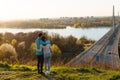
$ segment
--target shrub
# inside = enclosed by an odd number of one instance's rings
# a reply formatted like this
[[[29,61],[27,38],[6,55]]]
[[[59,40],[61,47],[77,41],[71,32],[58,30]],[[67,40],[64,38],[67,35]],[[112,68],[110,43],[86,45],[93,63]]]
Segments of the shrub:
[[[51,47],[52,56],[52,60],[54,63],[54,64],[59,62],[59,64],[61,63],[58,61],[62,61],[60,60],[61,58],[61,51],[57,45],[55,44],[54,43]]]
[[[58,58],[61,54],[61,51],[59,47],[55,44],[54,43],[51,47],[52,56],[58,56]]]
[[[11,42],[11,43],[14,47],[17,43],[17,40],[15,39],[14,38]]]
[[[2,44],[0,47],[0,59],[1,61],[5,61],[9,63],[13,63],[13,62],[17,61],[17,54],[15,49],[11,44],[5,43],[6,44]]]

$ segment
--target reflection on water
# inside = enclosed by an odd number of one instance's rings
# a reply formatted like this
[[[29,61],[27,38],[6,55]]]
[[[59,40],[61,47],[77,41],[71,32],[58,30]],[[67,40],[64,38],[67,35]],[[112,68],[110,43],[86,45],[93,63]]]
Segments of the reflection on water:
[[[89,38],[90,39],[98,40],[106,33],[110,30],[110,27],[95,28],[83,28],[85,29],[81,28],[75,28],[67,27],[64,29],[44,29],[36,28],[24,29],[10,28],[0,28],[0,33],[10,32],[16,34],[14,33],[22,32],[26,32],[24,33],[30,32],[39,31],[37,30],[48,32],[49,34],[54,33],[56,33],[60,35],[65,37],[71,35],[72,35],[77,38],[79,39],[80,38],[83,36],[85,36]]]

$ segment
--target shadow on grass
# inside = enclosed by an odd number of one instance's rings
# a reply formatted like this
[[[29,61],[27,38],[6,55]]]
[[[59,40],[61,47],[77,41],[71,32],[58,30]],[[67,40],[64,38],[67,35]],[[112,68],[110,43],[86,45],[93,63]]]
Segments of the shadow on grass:
[[[120,80],[120,75],[114,75],[113,77],[108,80]]]
[[[76,68],[77,72],[86,73],[101,73],[103,72],[95,68],[89,69],[83,68],[79,68],[81,69],[77,69]]]
[[[53,80],[49,77],[51,76],[48,76],[43,73],[41,75],[47,79],[48,80]]]
[[[89,69],[81,68],[79,69],[75,69],[79,72],[84,73],[90,73]]]

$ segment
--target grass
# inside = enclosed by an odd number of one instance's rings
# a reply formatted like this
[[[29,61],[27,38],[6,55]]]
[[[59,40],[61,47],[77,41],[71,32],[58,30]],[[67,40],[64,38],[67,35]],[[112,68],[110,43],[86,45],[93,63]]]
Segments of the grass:
[[[63,67],[64,66],[60,67],[52,67],[51,70],[51,74],[49,75],[41,75],[37,73],[37,70],[35,66],[18,65],[9,65],[5,63],[0,63],[0,80],[49,80],[47,79],[52,80],[120,80],[120,73],[119,71],[109,70],[105,70],[93,68],[85,68],[79,67],[79,68]]]

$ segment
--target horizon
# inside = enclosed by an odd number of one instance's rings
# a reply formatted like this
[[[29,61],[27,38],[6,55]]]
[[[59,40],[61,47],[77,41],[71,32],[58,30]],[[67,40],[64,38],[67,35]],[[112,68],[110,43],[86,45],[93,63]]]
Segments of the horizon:
[[[85,1],[81,0],[0,0],[0,21],[4,21],[19,20],[30,20],[44,18],[52,18],[69,17],[88,17],[93,16],[95,17],[112,16],[112,12],[113,4],[115,7],[115,15],[119,15],[118,13],[120,8],[118,0],[99,0],[101,1],[91,0],[90,1],[84,0]]]
[[[77,16],[73,17],[64,17],[66,16],[62,17],[52,17],[40,18],[33,18],[29,19],[31,18],[25,19],[11,19],[9,20],[10,19],[6,20],[0,20],[0,22],[6,22],[19,21],[27,21],[34,20],[47,19],[54,19],[67,18],[85,18],[83,19],[92,18],[110,18],[111,17],[112,19],[112,15],[110,16],[88,16],[76,17]]]

